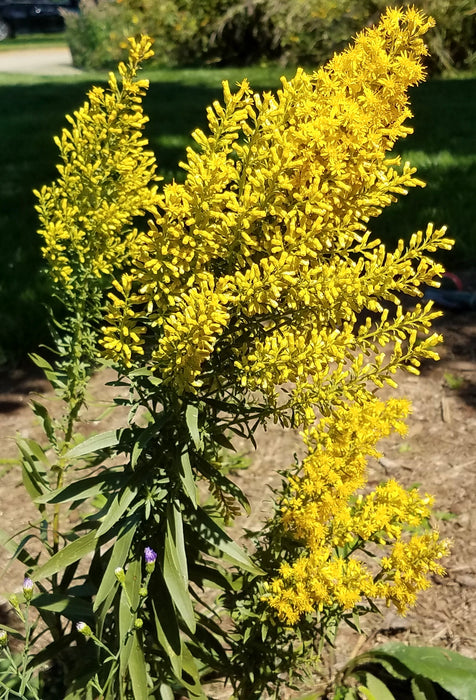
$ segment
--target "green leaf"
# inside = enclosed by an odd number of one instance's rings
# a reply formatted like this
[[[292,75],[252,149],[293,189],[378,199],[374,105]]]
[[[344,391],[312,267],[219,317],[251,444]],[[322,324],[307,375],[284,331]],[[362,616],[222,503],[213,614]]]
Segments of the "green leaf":
[[[37,415],[41,420],[43,427],[45,433],[48,438],[52,444],[56,444],[56,440],[54,430],[52,423],[51,418],[47,409],[44,405],[36,401],[32,400],[31,402],[31,407],[35,415]]]
[[[18,436],[16,440],[18,446],[26,458],[27,457],[35,457],[37,461],[49,468],[49,461],[41,445],[35,440]],[[44,478],[46,471],[41,467],[41,474]]]
[[[23,483],[32,501],[45,492],[50,490],[45,465],[49,466],[48,460],[41,446],[34,440],[17,437],[17,445],[22,455],[21,463]]]
[[[186,412],[185,416],[188,429],[194,443],[195,447],[198,451],[203,451],[203,442],[198,425],[199,412],[197,405],[187,405]]]
[[[222,433],[217,433],[210,434],[210,438],[216,443],[225,448],[236,453],[236,449],[229,439]]]
[[[35,353],[31,353],[29,356],[36,366],[38,366],[44,373],[46,377],[51,383],[54,388],[65,388],[65,383],[60,380],[61,374],[53,369],[52,365],[39,355]]]
[[[85,440],[68,451],[65,455],[66,458],[78,458],[108,448],[116,446],[120,441],[122,430],[110,430],[96,435],[95,435]]]
[[[183,487],[185,492],[188,496],[195,509],[197,506],[197,487],[195,483],[190,461],[190,457],[188,451],[185,451],[181,457],[181,463],[179,472]]]
[[[265,572],[254,564],[250,558],[228,535],[201,507],[197,512],[199,521],[200,535],[206,540],[208,544],[222,552],[225,558],[234,565],[257,576],[266,574]]]
[[[207,698],[203,691],[200,680],[200,677],[197,669],[195,660],[187,646],[183,643],[182,648],[182,665],[183,669],[182,674],[182,682],[189,691],[192,697],[199,698],[199,700],[207,700]]]
[[[380,657],[387,658],[395,658],[402,664],[415,676],[422,676],[438,684],[445,690],[453,695],[456,700],[474,700],[476,696],[476,660],[466,657],[455,652],[437,647],[426,647],[408,646],[398,642],[391,642],[373,651],[378,661]]]
[[[367,672],[365,675],[365,679],[366,687],[370,692],[375,700],[395,700],[395,698],[386,685],[386,684],[373,674]]]
[[[119,567],[123,567],[127,558],[135,532],[135,526],[136,523],[129,522],[124,526],[118,536],[113,548],[107,567],[96,595],[93,610],[97,611],[100,606],[109,595],[112,589],[116,589],[119,584],[115,575],[115,569]]]
[[[196,625],[194,612],[188,586],[188,573],[183,531],[182,514],[178,507],[172,505],[167,512],[167,530],[165,538],[163,573],[165,582],[176,607],[180,612],[185,623],[192,634],[195,632]]]
[[[413,700],[438,700],[433,684],[427,679],[421,676],[417,676],[411,679],[411,687],[413,695]]]
[[[181,648],[181,640],[176,613],[167,589],[163,583],[163,591],[158,588],[154,592],[157,598],[160,592],[160,604],[156,605],[155,599],[151,600],[158,640],[164,650],[169,658],[173,670],[178,680],[181,676],[182,671]]]
[[[141,583],[141,564],[140,560],[132,560],[129,564],[125,573],[125,582],[122,586],[119,608],[119,632],[120,654],[120,663],[121,677],[124,677],[129,666],[129,661],[133,646],[135,635],[133,628],[135,617],[135,613],[139,600],[139,591]]]
[[[71,564],[79,560],[94,550],[97,544],[96,531],[91,531],[72,542],[52,556],[49,560],[35,570],[31,576],[32,581],[37,581],[44,578],[47,578],[61,571]]]
[[[136,496],[136,489],[132,488],[130,484],[126,484],[123,491],[115,496],[111,505],[109,506],[107,514],[104,518],[97,532],[97,538],[108,532],[114,526],[129,507]]]
[[[359,685],[357,689],[358,690],[360,694],[358,697],[362,697],[363,696],[368,700],[379,700],[379,698],[375,697],[371,691],[367,688],[365,686]]]
[[[39,610],[45,610],[60,613],[67,618],[76,621],[82,621],[94,618],[93,617],[91,603],[84,599],[75,596],[56,593],[43,593],[33,598],[31,604]]]
[[[136,631],[133,635],[128,667],[132,685],[133,693],[135,700],[144,700],[148,697],[147,678],[147,673],[144,654],[138,634]]]
[[[79,500],[94,496],[103,491],[105,486],[109,483],[113,484],[118,481],[119,475],[114,472],[103,472],[95,476],[81,479],[70,484],[64,487],[48,493],[36,499],[36,503],[61,503],[75,500]]]
[[[223,590],[231,590],[231,584],[224,574],[216,568],[208,565],[192,563],[189,567],[189,579],[203,588],[206,586]]]
[[[17,544],[11,535],[4,530],[0,528],[0,545],[10,554],[15,558],[17,558],[26,566],[30,568],[36,566],[37,560],[24,549],[23,548],[22,544]],[[22,540],[23,543],[29,540],[32,535]]]
[[[174,700],[175,696],[173,691],[170,686],[167,685],[163,683],[160,684],[159,691],[161,700]]]
[[[135,439],[132,451],[131,460],[131,465],[133,469],[135,468],[140,456],[148,443],[158,435],[167,421],[167,416],[164,411],[156,416],[154,422],[145,428],[142,428],[137,438]]]

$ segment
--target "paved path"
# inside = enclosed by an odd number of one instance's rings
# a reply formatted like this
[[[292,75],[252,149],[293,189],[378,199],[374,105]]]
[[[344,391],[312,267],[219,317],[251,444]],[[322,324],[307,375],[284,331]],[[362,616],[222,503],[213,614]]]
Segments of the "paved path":
[[[48,76],[53,75],[69,75],[82,73],[72,66],[71,55],[68,47],[51,47],[49,48],[27,49],[0,51],[0,73],[10,73],[31,74]]]

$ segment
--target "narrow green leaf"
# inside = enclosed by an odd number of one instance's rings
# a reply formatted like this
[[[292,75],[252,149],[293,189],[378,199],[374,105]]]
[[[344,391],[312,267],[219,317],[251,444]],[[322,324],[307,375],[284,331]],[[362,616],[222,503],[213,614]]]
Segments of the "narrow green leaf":
[[[141,582],[141,564],[140,560],[134,560],[129,563],[126,573],[125,582],[122,587],[119,608],[119,628],[120,650],[119,656],[120,662],[121,677],[124,677],[129,666],[129,661],[135,635],[133,628],[135,613],[139,599],[139,590]]]
[[[194,478],[191,466],[189,453],[186,451],[181,455],[180,476],[186,495],[187,494],[195,509],[197,506],[197,487]]]
[[[223,590],[231,590],[231,584],[230,582],[223,573],[212,566],[192,563],[189,568],[189,579],[203,588],[207,586]]]
[[[18,446],[24,455],[35,457],[38,462],[48,467],[49,465],[49,461],[43,449],[39,443],[33,439],[20,437],[18,436],[16,440]],[[47,475],[45,469],[37,467],[38,473],[43,476]]]
[[[51,365],[43,358],[39,355],[35,353],[31,353],[29,356],[36,366],[38,366],[44,373],[47,378],[51,383],[54,388],[63,387],[66,385],[60,379],[60,373],[56,372]]]
[[[52,556],[49,560],[35,570],[31,576],[32,581],[37,581],[44,578],[47,578],[61,571],[71,564],[79,560],[94,550],[97,543],[96,532],[91,531],[72,542]]]
[[[76,621],[84,621],[89,619],[93,619],[92,608],[90,602],[76,596],[62,594],[44,593],[34,597],[31,604],[38,609],[60,613],[67,618]]]
[[[84,478],[74,482],[64,487],[43,495],[36,499],[36,503],[53,503],[53,504],[66,502],[74,500],[83,499],[94,496],[103,491],[108,482],[112,484],[118,481],[118,477],[117,473],[111,472],[103,472],[95,476]]]
[[[182,681],[184,685],[189,691],[192,697],[197,698],[200,700],[207,700],[207,698],[203,691],[201,684],[200,679],[195,660],[187,646],[183,643],[182,648],[182,665],[183,669],[182,674]]]
[[[131,464],[132,468],[135,468],[140,456],[148,443],[158,435],[163,427],[167,420],[167,416],[164,411],[157,416],[155,416],[155,422],[145,428],[142,428],[137,438],[135,439],[131,457]]]
[[[144,700],[148,697],[147,678],[147,673],[144,654],[143,651],[138,634],[134,632],[132,639],[131,651],[130,654],[128,668],[131,680],[134,698],[136,700]]]
[[[257,576],[266,573],[255,565],[250,558],[228,535],[202,508],[197,511],[199,518],[200,535],[206,540],[208,544],[222,552],[226,559],[236,566]]]
[[[31,470],[27,468],[27,466],[24,461],[22,464],[22,479],[23,485],[33,503],[36,503],[36,499],[43,494],[43,489],[40,489],[38,485],[38,481],[33,478],[32,475]]]
[[[177,679],[181,677],[182,670],[180,633],[174,607],[171,601],[168,591],[164,585],[164,589],[161,593],[160,604],[156,605],[155,599],[151,599],[158,640],[168,657]]]
[[[210,435],[211,439],[218,444],[223,447],[231,451],[236,452],[236,449],[229,439],[222,433],[217,432]]]
[[[165,540],[163,571],[164,579],[171,596],[185,623],[192,634],[195,632],[196,625],[193,607],[188,587],[188,573],[183,531],[182,515],[178,507],[172,506],[167,513],[167,530]]]
[[[115,569],[119,567],[123,567],[128,556],[134,535],[135,529],[132,523],[127,523],[127,525],[121,530],[113,547],[113,550],[95,598],[93,610],[96,612],[109,595],[112,589],[116,589],[119,584],[115,575]]]
[[[1,528],[0,529],[0,547],[2,547],[15,558],[18,558],[25,566],[30,567],[36,566],[37,559],[32,556],[23,548],[21,543],[18,545],[11,535]],[[25,543],[31,538],[29,536],[21,541]]]
[[[186,410],[186,414],[185,416],[188,429],[194,443],[195,447],[198,451],[203,451],[203,441],[201,437],[198,425],[198,421],[199,415],[198,407],[194,405],[188,405]]]
[[[136,495],[136,489],[133,489],[130,484],[126,484],[123,491],[114,497],[113,501],[97,532],[97,538],[103,535],[107,532],[114,526],[129,507]]]
[[[68,451],[65,455],[66,458],[75,458],[82,457],[107,448],[115,446],[119,443],[122,431],[120,430],[110,430],[103,433],[90,437]]]
[[[46,474],[45,464],[48,465],[48,461],[40,445],[33,440],[29,440],[18,437],[17,444],[22,456],[21,460],[23,484],[33,502],[40,495],[49,490],[49,485]]]
[[[38,416],[41,420],[43,427],[44,431],[51,443],[55,444],[56,442],[55,435],[50,415],[46,407],[42,404],[37,401],[32,400],[30,403],[34,414]]]

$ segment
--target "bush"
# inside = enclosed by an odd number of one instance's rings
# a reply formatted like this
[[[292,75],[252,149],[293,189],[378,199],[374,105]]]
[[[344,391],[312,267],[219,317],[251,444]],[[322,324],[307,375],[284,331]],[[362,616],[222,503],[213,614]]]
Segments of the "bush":
[[[162,65],[191,65],[199,63],[246,64],[259,61],[278,61],[284,65],[320,65],[345,46],[355,33],[378,20],[381,13],[390,2],[386,0],[269,0],[206,0],[100,0],[97,4],[89,0],[84,0],[81,14],[67,18],[68,35],[74,63],[77,67],[92,68],[111,65],[125,56],[125,41],[130,34],[145,33],[155,39],[155,63]],[[436,19],[437,26],[429,33],[428,41],[432,56],[430,60],[431,68],[437,71],[470,67],[474,62],[476,47],[476,14],[472,12],[472,0],[405,0],[404,5],[416,5]]]
[[[57,698],[172,699],[178,695],[204,700],[206,679],[228,679],[238,700],[258,700],[296,677],[343,620],[354,627],[359,616],[376,611],[378,602],[394,605],[402,615],[442,569],[440,561],[450,546],[429,523],[432,499],[391,479],[372,490],[367,482],[367,457],[377,455],[376,442],[394,431],[404,435],[408,402],[402,399],[379,400],[374,392],[385,384],[394,387],[398,369],[417,373],[421,360],[435,358],[439,335],[431,332],[432,302],[403,311],[399,296],[421,297],[423,285],[437,286],[443,270],[429,255],[452,246],[444,229],[429,225],[391,252],[372,236],[367,223],[410,187],[421,185],[412,167],[390,153],[396,141],[409,133],[408,89],[423,79],[424,34],[431,24],[422,14],[390,11],[376,28],[360,34],[353,47],[310,76],[302,69],[276,93],[255,94],[244,80],[234,93],[224,81],[222,99],[207,109],[208,131],[194,130],[195,148],[186,149],[185,181],[158,188],[155,157],[144,138],[142,101],[149,83],[137,75],[143,61],[151,55],[149,39],[131,40],[129,60],[110,75],[108,89],[93,88],[56,141],[61,154],[57,180],[37,193],[44,255],[55,293],[66,307],[54,365],[37,358],[62,402],[63,414],[55,418],[39,400],[31,404],[45,431],[45,444],[19,437],[24,487],[38,510],[38,519],[6,546],[27,567],[22,592],[9,598],[25,632],[0,626],[0,646],[8,664],[0,668],[0,687],[12,682],[17,697],[39,699],[38,667],[48,662],[60,687]],[[285,429],[302,428],[306,456],[283,468],[281,486],[273,492],[274,512],[239,544],[229,526],[249,501],[229,475],[229,455],[236,435],[255,445],[255,429],[273,422]],[[115,401],[131,409],[121,428],[83,439],[77,431],[91,373],[103,362],[116,370],[115,384],[130,391]],[[51,638],[36,656],[34,644],[49,630]],[[21,654],[10,650],[9,635],[20,637]],[[82,517],[72,523],[63,516],[79,508]]]

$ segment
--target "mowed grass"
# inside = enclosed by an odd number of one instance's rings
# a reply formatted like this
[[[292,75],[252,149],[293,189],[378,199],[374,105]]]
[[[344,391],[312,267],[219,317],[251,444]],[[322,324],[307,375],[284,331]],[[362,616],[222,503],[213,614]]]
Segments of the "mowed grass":
[[[0,260],[0,363],[20,361],[41,342],[48,342],[45,306],[49,299],[47,280],[41,272],[40,240],[36,233],[37,223],[32,190],[52,181],[58,156],[53,140],[65,123],[64,116],[81,105],[90,86],[104,82],[105,74],[83,74],[76,76],[46,78],[2,74],[0,78],[0,134],[2,138],[2,176],[0,180],[0,228],[3,251]],[[412,91],[415,133],[399,144],[399,153],[418,167],[420,177],[428,182],[427,188],[414,190],[370,224],[376,234],[391,245],[432,221],[437,225],[446,224],[457,242],[453,252],[444,256],[444,263],[451,269],[476,264],[476,138],[475,134],[476,78],[433,80]],[[256,90],[274,89],[279,86],[280,68],[155,70],[148,73],[152,84],[144,106],[151,119],[146,132],[158,157],[159,170],[166,180],[184,177],[176,164],[184,157],[185,147],[193,143],[189,135],[195,127],[206,127],[205,107],[221,96],[221,81],[226,78],[233,84],[246,76]]]
[[[43,34],[20,34],[14,38],[10,38],[0,42],[0,52],[25,49],[44,48],[67,46],[64,32],[57,32],[59,33]]]

